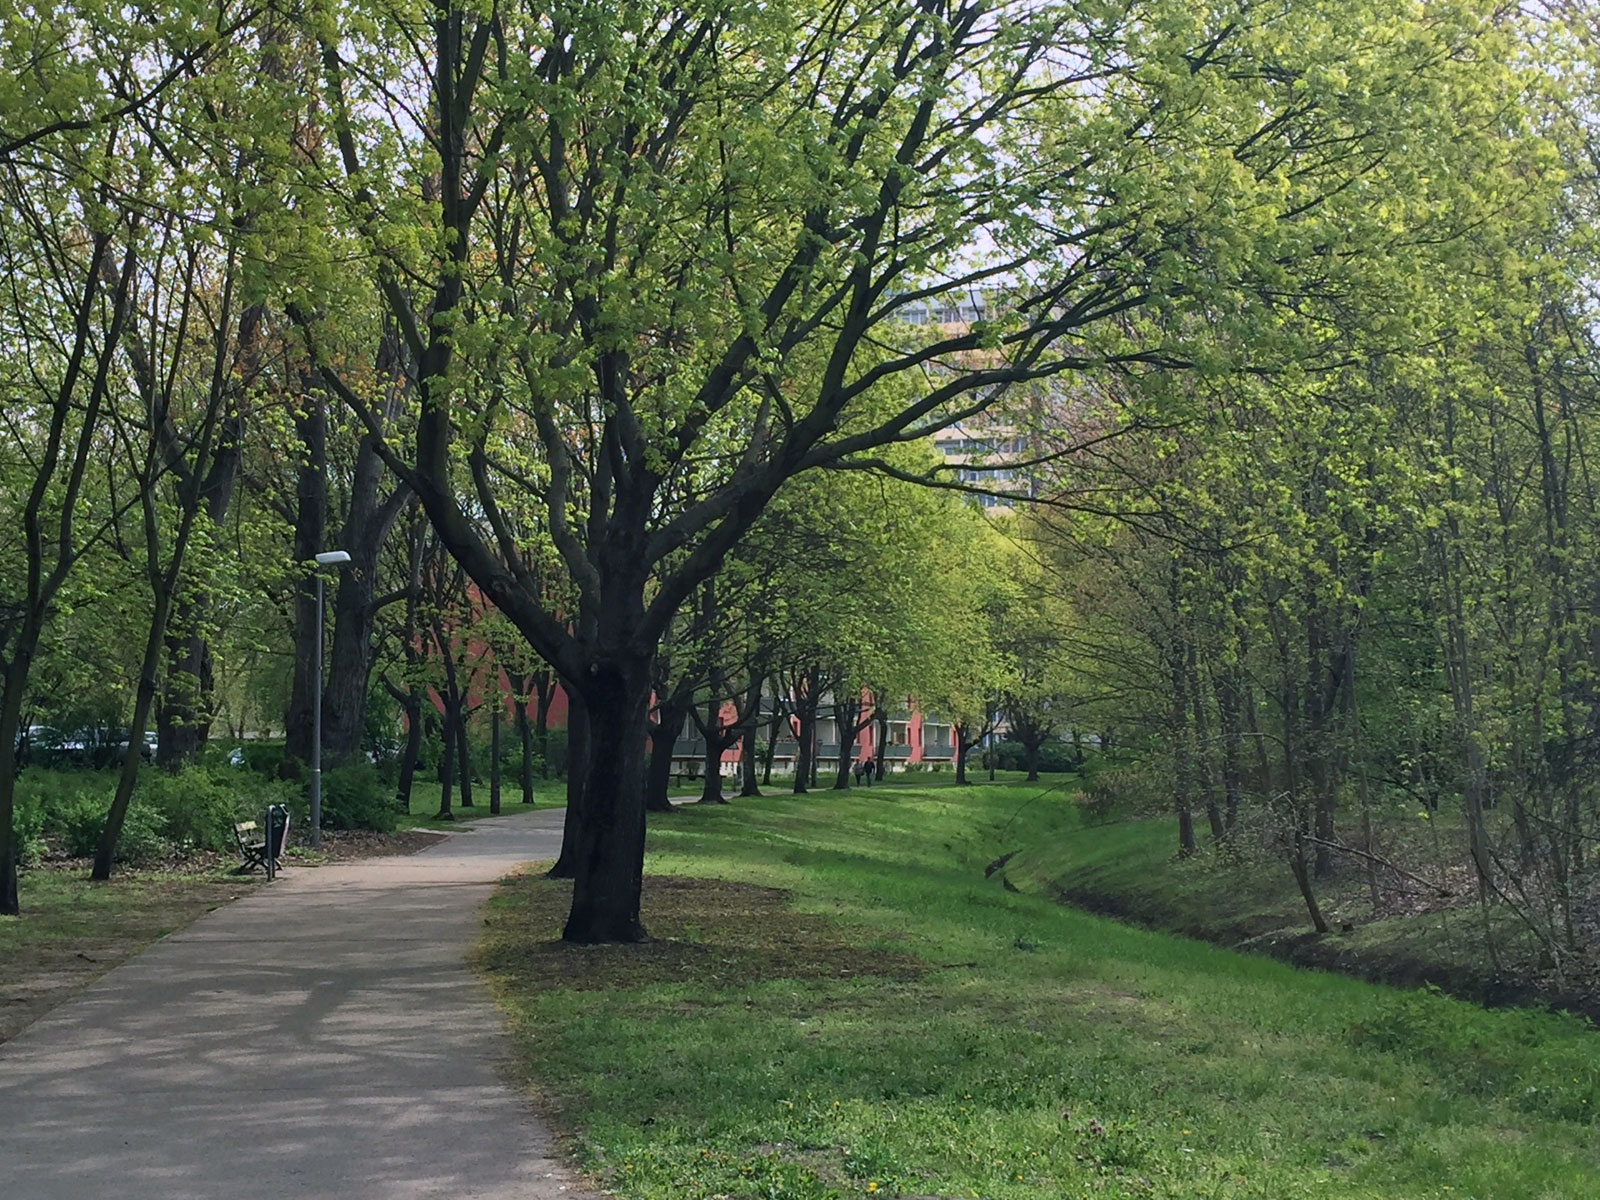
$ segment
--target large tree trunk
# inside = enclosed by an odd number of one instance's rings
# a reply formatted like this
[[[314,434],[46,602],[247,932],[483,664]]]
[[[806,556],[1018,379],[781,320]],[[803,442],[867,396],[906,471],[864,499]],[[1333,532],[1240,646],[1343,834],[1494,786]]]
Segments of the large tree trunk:
[[[547,670],[535,675],[533,695],[537,701],[534,728],[535,739],[540,756],[541,776],[548,779],[551,774],[548,740],[549,709],[555,687],[554,674]]]
[[[952,726],[955,743],[956,756],[955,763],[955,784],[960,785],[968,785],[970,781],[967,776],[966,770],[969,752],[977,743],[979,739],[968,737],[969,731],[963,724],[957,723]],[[878,750],[879,760],[882,761],[882,747]]]
[[[455,753],[455,740],[457,724],[452,714],[447,700],[445,710],[441,717],[442,741],[442,750],[439,771],[439,777],[441,785],[441,801],[437,819],[444,820],[453,820],[453,813],[451,805],[453,776]]]
[[[721,770],[721,761],[725,746],[725,733],[721,718],[721,672],[714,672],[712,679],[712,694],[707,704],[706,718],[703,730],[705,746],[703,787],[699,803],[708,804],[725,804],[724,782]]]
[[[646,793],[646,808],[648,812],[669,813],[674,810],[670,798],[670,785],[676,739],[683,727],[692,700],[686,699],[681,693],[665,698],[658,707],[657,720],[649,726],[651,744]]]
[[[1173,760],[1174,801],[1179,829],[1180,855],[1190,855],[1196,850],[1191,802],[1192,763],[1187,705],[1188,691],[1185,673],[1185,655],[1181,618],[1181,575],[1179,561],[1173,560],[1168,577],[1168,596],[1172,626],[1167,646],[1170,695],[1170,732]]]
[[[459,782],[458,787],[460,807],[467,808],[473,807],[473,796],[472,792],[473,778],[472,750],[468,731],[466,698],[464,694],[455,702],[455,716],[456,730],[455,740],[459,767]]]
[[[574,943],[637,942],[647,939],[640,917],[645,826],[644,793],[646,731],[650,691],[649,661],[594,662],[585,684],[581,702],[588,715],[589,744],[583,820],[578,832],[572,908],[563,933],[563,939]]]
[[[324,765],[341,765],[355,760],[361,749],[374,655],[373,636],[376,613],[374,602],[378,545],[369,545],[352,550],[352,563],[339,571],[333,598],[333,626],[327,652],[328,666],[322,705]]]
[[[214,664],[204,626],[211,614],[213,595],[203,584],[176,603],[167,638],[167,674],[157,713],[157,762],[173,770],[194,760],[208,743],[213,714],[214,692]],[[199,494],[212,529],[221,529],[227,518],[242,465],[244,425],[236,393],[228,401],[212,461]],[[259,366],[259,330],[266,306],[257,304],[243,310],[236,340],[239,352],[235,378],[247,383],[253,379]]]
[[[787,716],[780,701],[780,692],[775,682],[773,693],[773,710],[768,726],[763,758],[761,781],[763,786],[771,786],[776,744],[781,729],[787,722]]]
[[[546,875],[550,878],[574,878],[584,816],[584,807],[587,789],[590,748],[589,722],[585,708],[576,694],[569,688],[566,801],[561,849],[557,860]]]
[[[1237,666],[1229,666],[1213,681],[1221,726],[1222,742],[1222,776],[1224,795],[1224,834],[1231,834],[1236,824],[1242,790],[1242,739],[1240,727],[1241,706],[1239,692],[1242,686],[1242,672]]]
[[[295,422],[304,453],[298,472],[293,547],[294,561],[306,568],[297,583],[293,613],[294,669],[285,727],[286,737],[284,771],[297,777],[311,754],[314,698],[312,689],[321,684],[311,676],[317,638],[322,635],[313,568],[308,565],[324,548],[327,501],[326,458],[326,401],[320,389],[308,388],[303,415],[296,415]]]
[[[836,700],[834,707],[838,753],[834,790],[848,790],[851,785],[851,774],[854,763],[854,741],[859,732],[857,728],[860,706],[860,699],[852,699],[841,704]]]
[[[158,764],[175,770],[195,760],[209,741],[214,691],[214,664],[208,640],[201,633],[193,631],[202,618],[203,602],[187,599],[180,603],[174,615],[173,625],[190,632],[174,634],[167,639],[167,667],[166,682],[156,716]]]
[[[795,712],[798,722],[798,749],[793,788],[793,794],[805,794],[814,777],[815,767],[815,739],[818,699],[808,696],[795,703]]]
[[[395,694],[402,704],[407,719],[407,734],[400,770],[397,791],[397,803],[402,813],[409,813],[411,793],[414,783],[416,764],[421,752],[423,737],[422,696],[414,684],[408,691]]]
[[[646,778],[645,805],[646,811],[652,813],[671,813],[674,809],[670,797],[670,789],[676,726],[670,734],[664,725],[658,724],[652,728],[650,736],[651,746]]]
[[[501,739],[502,705],[501,698],[497,693],[493,700],[494,706],[491,713],[490,803],[490,815],[498,815],[501,811]]]
[[[379,560],[387,540],[410,495],[402,485],[380,501],[380,486],[386,472],[369,438],[363,438],[358,455],[349,511],[340,540],[353,561],[341,570],[333,602],[334,618],[323,704],[323,753],[328,762],[343,763],[354,760],[361,749],[374,655],[374,631],[378,607],[376,592]]]
[[[531,723],[526,712],[526,700],[519,696],[515,709],[516,728],[520,749],[519,775],[522,803],[529,805],[534,803],[533,741]]]
[[[0,692],[0,915],[15,916],[19,914],[18,863],[20,852],[14,829],[14,805],[16,774],[15,750],[17,734],[20,726],[24,695],[39,634],[38,622],[25,619],[5,671],[3,688]]]
[[[1225,835],[1225,826],[1221,809],[1218,803],[1211,768],[1211,754],[1208,719],[1198,666],[1198,650],[1192,638],[1187,647],[1187,676],[1195,734],[1195,763],[1196,783],[1204,805],[1213,840],[1219,842]]]
[[[740,741],[740,759],[742,786],[739,795],[743,797],[761,796],[757,778],[758,734],[760,723],[760,703],[764,682],[758,673],[752,679],[751,685],[746,697],[745,720]]]

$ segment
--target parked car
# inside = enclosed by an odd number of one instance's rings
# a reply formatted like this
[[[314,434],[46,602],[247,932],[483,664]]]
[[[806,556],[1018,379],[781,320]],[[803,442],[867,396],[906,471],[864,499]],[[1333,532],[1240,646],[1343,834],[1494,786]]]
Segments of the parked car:
[[[104,769],[118,765],[124,760],[131,730],[123,729],[104,729],[88,725],[65,734],[47,727],[35,727],[39,732],[38,737],[30,730],[29,762],[44,766]],[[157,746],[156,734],[146,733],[140,748],[141,759],[147,763],[153,760]]]
[[[19,770],[30,765],[47,764],[51,756],[57,752],[62,736],[56,729],[43,725],[31,725],[17,732],[14,749],[16,766]]]

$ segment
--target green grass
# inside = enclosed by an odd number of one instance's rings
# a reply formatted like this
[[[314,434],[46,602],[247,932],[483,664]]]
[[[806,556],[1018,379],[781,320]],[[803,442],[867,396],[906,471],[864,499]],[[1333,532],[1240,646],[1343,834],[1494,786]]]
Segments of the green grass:
[[[474,806],[465,809],[459,805],[459,790],[453,794],[452,821],[438,821],[440,785],[432,773],[419,772],[411,790],[408,812],[399,816],[397,829],[414,829],[448,830],[457,822],[490,819],[488,784],[475,782],[473,789]],[[563,779],[535,779],[534,804],[525,806],[521,801],[520,778],[509,776],[502,780],[502,816],[533,810],[564,806],[566,785]]]
[[[1341,860],[1335,877],[1315,882],[1320,906],[1334,932],[1315,940],[1306,907],[1284,858],[1266,853],[1246,834],[1233,847],[1215,847],[1202,829],[1198,854],[1179,859],[1174,819],[1130,819],[1083,829],[1070,827],[1006,845],[1005,879],[1023,892],[1070,901],[1093,910],[1127,917],[1151,927],[1216,942],[1294,956],[1297,961],[1329,965],[1381,981],[1436,982],[1456,994],[1471,998],[1534,995],[1538,944],[1510,911],[1502,907],[1485,913],[1477,907],[1463,849],[1453,857],[1452,896],[1443,900],[1417,892],[1419,911],[1374,915],[1366,872],[1352,860]],[[1392,815],[1380,828],[1380,846],[1425,876],[1436,876],[1426,823]],[[1501,979],[1496,958],[1526,980]],[[1452,829],[1444,836],[1464,841],[1464,832]],[[1494,934],[1495,952],[1486,943],[1486,931]]]
[[[480,958],[510,1016],[524,1074],[574,1136],[580,1159],[623,1198],[928,1196],[1031,1200],[1041,1197],[1584,1199],[1600,1195],[1600,1040],[1575,1020],[1525,1011],[1489,1013],[1437,995],[1395,991],[1140,930],[1003,888],[983,867],[1003,851],[1077,828],[1077,814],[1061,795],[1015,783],[960,789],[920,780],[847,793],[761,799],[681,812],[652,826],[645,919],[661,941],[644,948],[569,949],[555,942],[565,891],[531,873],[509,882],[493,901]],[[739,887],[671,882],[685,877],[732,881]]]
[[[82,869],[45,868],[23,872],[20,883],[21,917],[0,917],[0,1042],[8,1039],[47,1010],[63,1002],[92,979],[136,954],[151,942],[251,889],[259,877],[233,876],[218,872],[118,872],[109,884],[90,883]]]

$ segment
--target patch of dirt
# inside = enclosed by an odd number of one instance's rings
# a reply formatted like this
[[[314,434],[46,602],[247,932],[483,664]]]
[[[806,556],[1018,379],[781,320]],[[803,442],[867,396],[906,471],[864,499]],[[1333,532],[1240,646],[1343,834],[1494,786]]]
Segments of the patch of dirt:
[[[488,916],[489,934],[478,955],[481,969],[513,979],[520,990],[609,990],[655,983],[681,983],[708,990],[740,986],[762,979],[848,979],[865,976],[910,980],[921,977],[929,965],[916,957],[863,944],[871,935],[820,916],[794,911],[791,892],[722,880],[666,876],[645,878],[643,899],[653,941],[633,946],[573,946],[556,939],[571,902],[571,882],[521,875],[504,886],[511,902],[494,904]]]

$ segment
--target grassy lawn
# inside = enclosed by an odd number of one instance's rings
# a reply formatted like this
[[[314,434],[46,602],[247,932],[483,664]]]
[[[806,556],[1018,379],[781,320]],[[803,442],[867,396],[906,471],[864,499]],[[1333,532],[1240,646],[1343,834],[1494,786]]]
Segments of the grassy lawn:
[[[21,881],[22,917],[0,919],[0,1041],[7,1040],[46,1011],[66,1000],[88,982],[138,953],[150,943],[250,889],[259,878],[232,876],[221,873],[120,872],[110,884],[90,884],[82,867],[69,869],[46,868],[24,872]]]
[[[1078,828],[1077,813],[1061,794],[1014,782],[959,790],[922,780],[796,799],[784,795],[680,812],[652,826],[645,918],[658,942],[641,948],[568,949],[553,940],[564,912],[565,886],[527,874],[507,883],[493,902],[479,958],[510,1016],[525,1077],[574,1135],[580,1158],[624,1198],[941,1197],[1395,1198],[1584,1200],[1600,1195],[1600,1039],[1574,1019],[1522,1011],[1491,1013],[1438,996],[1386,989],[1128,927],[1005,888],[983,868],[1000,853]]]
[[[1293,961],[1329,965],[1376,980],[1416,984],[1429,980],[1467,998],[1530,999],[1539,976],[1537,943],[1507,909],[1479,910],[1464,850],[1447,856],[1452,868],[1443,876],[1452,894],[1442,898],[1393,875],[1380,875],[1382,909],[1375,918],[1367,872],[1346,858],[1333,878],[1315,884],[1320,905],[1334,932],[1317,939],[1286,861],[1253,845],[1247,834],[1233,847],[1213,847],[1208,834],[1199,832],[1200,852],[1188,859],[1177,858],[1176,821],[1166,817],[1060,830],[1005,846],[1004,879],[1024,892],[1054,898],[1222,944],[1288,955]],[[1427,823],[1402,817],[1382,824],[1379,844],[1427,878],[1440,877],[1426,840],[1435,833]],[[1452,827],[1444,836],[1464,840],[1464,833]],[[1509,968],[1506,978],[1495,966],[1497,958]],[[1543,986],[1562,993],[1553,980],[1542,979]],[[1495,952],[1485,943],[1488,931],[1494,935]]]
[[[408,813],[399,816],[398,829],[413,829],[448,830],[458,822],[489,819],[489,790],[487,782],[473,784],[473,806],[464,808],[459,805],[459,792],[453,796],[452,821],[438,821],[440,785],[432,775],[419,772],[411,791]],[[566,782],[561,779],[535,779],[533,805],[522,804],[520,781],[513,776],[502,780],[502,816],[533,810],[565,806]]]

